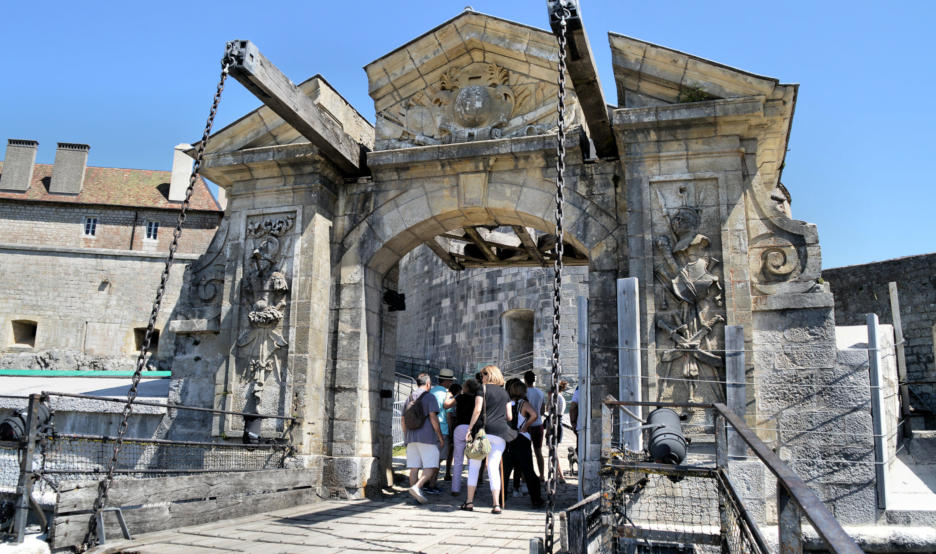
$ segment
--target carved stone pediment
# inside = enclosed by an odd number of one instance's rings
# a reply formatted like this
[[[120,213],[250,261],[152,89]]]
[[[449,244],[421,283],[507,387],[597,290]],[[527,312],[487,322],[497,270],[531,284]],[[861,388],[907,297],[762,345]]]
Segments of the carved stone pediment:
[[[375,148],[379,150],[544,134],[550,132],[555,125],[557,105],[557,77],[558,49],[553,36],[547,32],[472,12],[466,12],[420,38],[366,66],[377,115]],[[571,125],[582,120],[577,101],[569,85],[566,100],[566,116]]]

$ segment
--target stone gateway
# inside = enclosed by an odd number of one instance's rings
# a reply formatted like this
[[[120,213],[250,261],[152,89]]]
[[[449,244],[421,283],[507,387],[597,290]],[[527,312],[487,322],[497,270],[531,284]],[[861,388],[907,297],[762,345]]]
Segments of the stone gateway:
[[[183,404],[299,417],[294,427],[267,418],[258,432],[263,438],[285,438],[295,447],[298,463],[311,470],[324,493],[357,496],[384,483],[391,460],[392,389],[400,312],[384,301],[399,290],[399,263],[406,254],[424,244],[449,269],[551,265],[554,256],[558,45],[550,32],[467,11],[364,67],[378,119],[373,127],[319,75],[281,94],[301,96],[292,109],[276,98],[210,137],[202,172],[226,191],[228,203],[220,230],[202,258],[186,274],[187,286],[170,326],[176,337],[171,400]],[[767,441],[795,459],[814,458],[796,468],[821,496],[845,520],[873,522],[875,499],[871,465],[843,472],[821,460],[846,457],[844,444],[803,443],[790,419],[837,421],[844,427],[870,425],[868,405],[849,406],[803,385],[833,382],[837,373],[832,293],[819,281],[821,261],[816,227],[790,218],[790,195],[780,181],[798,87],[621,35],[610,34],[618,104],[605,104],[581,26],[570,32],[581,58],[571,63],[566,109],[565,262],[583,268],[577,287],[588,299],[588,333],[591,347],[591,414],[600,413],[600,400],[619,386],[617,338],[616,279],[638,278],[643,398],[700,402],[725,400],[725,325],[743,326],[746,355],[746,420]],[[239,437],[245,432],[240,416],[180,414],[170,424],[172,438]],[[587,489],[595,489],[600,429],[593,427],[582,463]],[[263,65],[252,85],[261,88],[271,69]],[[698,425],[711,425],[700,413],[688,412]]]

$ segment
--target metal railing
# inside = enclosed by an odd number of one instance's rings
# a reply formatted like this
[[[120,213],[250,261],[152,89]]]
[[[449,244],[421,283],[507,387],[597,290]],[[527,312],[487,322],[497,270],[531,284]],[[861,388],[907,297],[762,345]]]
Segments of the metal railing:
[[[567,521],[593,521],[595,512],[601,512],[602,533],[591,532],[584,540],[578,535],[569,538],[570,552],[583,552],[596,542],[608,546],[615,541],[621,551],[648,552],[676,545],[704,545],[721,548],[722,552],[744,552],[765,553],[774,551],[762,531],[764,525],[777,525],[777,539],[782,553],[803,552],[802,519],[810,524],[831,553],[856,554],[862,552],[819,498],[793,470],[785,463],[734,413],[723,404],[702,404],[659,402],[619,402],[609,396],[602,405],[601,482],[600,507],[593,502],[583,502],[576,506],[583,514],[566,514]],[[645,431],[650,427],[628,410],[627,406],[669,407],[693,414],[683,428],[693,441],[687,457],[678,465],[655,463],[646,452],[631,451],[620,439],[622,427],[638,425]],[[776,512],[767,509],[767,502],[776,502]]]
[[[113,454],[116,436],[57,432],[55,425],[55,413],[49,399],[59,397],[125,404],[126,399],[50,392],[21,397],[26,405],[24,417],[15,424],[22,427],[19,440],[0,442],[0,492],[14,496],[16,517],[9,527],[2,530],[5,536],[11,535],[16,542],[22,542],[30,507],[46,532],[49,526],[41,505],[50,503],[48,495],[54,495],[60,484],[66,481],[100,481],[107,474],[107,465]],[[123,439],[116,466],[115,479],[135,479],[216,473],[244,472],[283,468],[293,449],[283,439],[294,421],[292,417],[265,415],[138,400],[135,405],[214,414],[240,415],[255,418],[284,420],[283,437],[258,444],[246,444],[230,441],[203,442],[159,439],[150,437],[127,437]]]
[[[405,399],[401,401],[395,401],[393,405],[393,410],[391,426],[392,432],[393,447],[404,445],[404,432],[401,426],[401,420],[406,401]]]

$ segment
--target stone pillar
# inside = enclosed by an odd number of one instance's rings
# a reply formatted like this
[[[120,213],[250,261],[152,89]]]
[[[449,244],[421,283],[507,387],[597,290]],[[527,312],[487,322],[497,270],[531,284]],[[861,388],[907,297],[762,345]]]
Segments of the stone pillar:
[[[318,466],[325,451],[328,429],[325,423],[326,379],[332,283],[331,228],[339,178],[329,163],[316,155],[312,147],[301,144],[269,147],[207,156],[202,172],[226,188],[230,201],[224,221],[207,253],[186,273],[189,295],[177,307],[170,328],[178,335],[171,393],[183,403],[298,418],[291,428],[282,420],[264,419],[260,430],[262,438],[289,438],[306,466]],[[242,416],[224,415],[215,417],[209,427],[213,436],[239,440],[245,430]],[[206,431],[203,419],[177,417],[170,433],[191,438]]]

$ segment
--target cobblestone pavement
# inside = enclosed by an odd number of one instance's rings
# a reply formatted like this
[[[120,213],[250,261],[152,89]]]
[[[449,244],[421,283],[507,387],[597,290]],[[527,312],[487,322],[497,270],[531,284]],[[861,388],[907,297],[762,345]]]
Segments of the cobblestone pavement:
[[[356,501],[331,500],[234,519],[138,536],[135,541],[114,542],[97,551],[150,554],[240,552],[271,554],[279,553],[350,552],[430,552],[434,554],[469,552],[529,552],[529,539],[544,536],[545,511],[531,509],[529,497],[507,497],[505,511],[499,515],[490,514],[491,494],[485,483],[478,490],[474,512],[459,511],[459,506],[464,500],[464,481],[461,495],[455,498],[448,493],[448,482],[442,495],[429,496],[427,505],[419,505],[410,497],[405,486],[399,484],[391,490],[385,490],[382,498]],[[560,486],[557,504],[561,509],[577,501],[577,482],[574,477],[567,477],[567,484]],[[567,460],[560,458],[563,469]],[[399,475],[404,471],[397,464]],[[565,444],[559,451],[566,453]],[[559,531],[557,519],[556,540]]]

